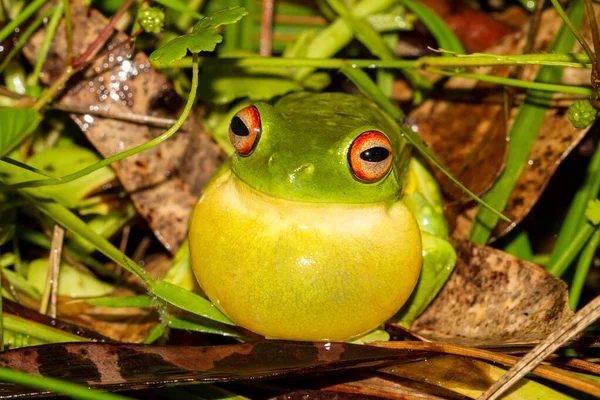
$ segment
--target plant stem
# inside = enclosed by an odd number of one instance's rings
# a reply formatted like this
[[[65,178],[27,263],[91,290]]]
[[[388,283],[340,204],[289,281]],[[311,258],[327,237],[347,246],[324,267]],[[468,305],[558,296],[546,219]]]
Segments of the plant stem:
[[[585,213],[589,200],[596,198],[600,190],[600,146],[598,146],[595,151],[588,165],[583,183],[576,192],[570,206],[566,217],[561,226],[556,242],[552,251],[546,268],[551,269],[565,251],[576,234],[586,222]]]
[[[119,9],[113,16],[109,22],[102,31],[96,39],[88,48],[83,54],[74,61],[72,65],[74,69],[77,69],[83,65],[91,57],[97,52],[100,47],[102,43],[104,43],[113,31],[115,25],[121,17],[133,3],[135,0],[126,0]]]
[[[28,19],[32,15],[43,5],[45,4],[47,0],[35,0],[19,13],[15,19],[14,19],[0,30],[0,42],[3,42],[17,27]]]
[[[591,49],[577,28],[573,24],[558,1],[559,0],[551,0],[551,1],[557,12],[563,21],[563,23],[567,26],[583,48],[588,56],[589,60],[596,63],[596,58],[595,54]]]
[[[39,110],[53,99],[55,94],[63,87],[75,71],[71,66],[67,66],[65,70],[58,78],[42,95],[36,102],[32,107],[35,111],[39,111]]]
[[[94,390],[86,386],[78,385],[70,382],[34,375],[4,367],[0,367],[0,381],[9,382],[29,387],[52,391],[61,394],[67,395],[75,399],[94,400],[126,400],[131,398],[111,393]]]
[[[596,229],[580,255],[572,282],[569,288],[569,304],[573,311],[577,309],[589,270],[592,264],[596,251],[600,242],[600,230]]]
[[[596,229],[595,227],[588,222],[586,222],[584,226],[578,231],[576,235],[571,241],[568,246],[553,265],[549,266],[547,270],[552,274],[560,278],[565,271],[566,271],[571,263],[579,253],[583,247],[588,241]]]
[[[39,77],[44,63],[45,62],[53,40],[55,35],[55,33],[62,16],[64,8],[64,2],[60,1],[55,8],[52,16],[47,28],[41,45],[39,50],[34,68],[28,80],[28,86],[33,87],[37,86]]]
[[[517,79],[505,78],[497,76],[472,73],[467,73],[446,71],[438,69],[429,69],[426,71],[441,75],[453,77],[459,77],[476,80],[484,82],[496,83],[502,85],[536,90],[553,92],[566,93],[587,96],[593,93],[592,88],[579,86],[572,86],[540,82],[533,82]]]
[[[357,68],[363,68],[374,69],[378,68],[397,69],[424,69],[430,67],[446,67],[450,68],[467,67],[530,65],[558,66],[580,68],[592,68],[587,55],[580,53],[558,54],[542,54],[502,55],[476,53],[471,55],[456,55],[452,57],[426,56],[413,60],[376,60],[354,59],[341,59],[329,58],[325,59],[309,58],[254,57],[238,58],[221,58],[207,57],[199,58],[200,66],[218,68],[223,66],[248,67],[267,67],[296,68],[300,67],[330,69],[339,69],[346,66]],[[161,65],[156,65],[157,69],[178,68],[189,68],[193,65],[191,57],[186,57],[167,66]]]
[[[70,2],[69,0],[63,0],[65,11],[65,28],[67,47],[67,53],[66,64],[71,65],[73,58],[73,49],[72,26],[72,20]]]
[[[29,39],[33,33],[37,31],[39,27],[49,15],[53,12],[53,8],[50,8],[36,18],[36,20],[28,26],[26,30],[20,35],[17,42],[5,58],[0,66],[0,73],[2,72],[14,57],[21,49]]]

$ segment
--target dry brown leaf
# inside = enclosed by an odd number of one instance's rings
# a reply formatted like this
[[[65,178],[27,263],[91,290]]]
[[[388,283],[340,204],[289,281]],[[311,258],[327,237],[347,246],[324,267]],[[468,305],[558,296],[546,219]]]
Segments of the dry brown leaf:
[[[456,393],[441,387],[425,382],[419,382],[402,377],[389,374],[378,374],[370,373],[371,377],[367,377],[349,382],[341,383],[330,385],[322,389],[324,391],[333,391],[364,395],[372,395],[388,399],[411,400],[465,400],[469,398]]]
[[[413,330],[430,340],[474,346],[484,344],[488,346],[512,343],[530,343],[542,340],[572,317],[573,313],[568,304],[567,285],[533,263],[521,260],[499,250],[465,241],[459,241],[456,245],[458,259],[454,272],[436,299],[428,308],[413,324]]]
[[[447,83],[440,99],[428,101],[411,113],[421,135],[465,186],[480,195],[491,186],[502,169],[506,150],[503,98],[497,86],[494,93],[493,86],[461,78],[452,78]],[[506,234],[527,215],[537,201],[559,164],[582,139],[588,130],[575,129],[568,120],[565,108],[550,108],[547,114],[530,155],[530,162],[525,168],[509,200],[505,213],[512,220],[512,224],[502,222],[495,233],[496,238]],[[551,9],[543,13],[540,31],[534,45],[534,52],[545,51],[561,24],[560,17]],[[498,54],[515,54],[521,52],[525,42],[526,26],[523,31],[509,35],[498,45],[488,49],[485,53]],[[453,200],[450,215],[455,210],[460,210],[460,204],[466,201],[464,194],[446,178],[436,171],[436,175],[441,182],[444,190]],[[457,238],[467,238],[475,212],[476,207],[460,212],[453,235]],[[562,79],[563,84],[589,84],[589,70],[566,69]],[[508,68],[476,68],[477,73],[507,76]],[[523,72],[522,79],[533,80],[539,67],[526,67]],[[589,29],[586,22],[583,27],[584,34],[589,35]],[[600,6],[596,6],[596,13],[600,15]],[[514,109],[511,116],[510,123],[516,114]]]
[[[187,235],[187,220],[201,188],[215,172],[224,157],[222,152],[192,116],[187,122],[185,132],[179,132],[165,143],[123,160],[112,165],[121,182],[129,193],[140,214],[146,219],[156,236],[173,255]],[[173,119],[177,117],[182,107],[181,101],[174,93],[165,77],[151,66],[145,54],[132,50],[126,44],[111,51],[106,50],[94,63],[71,79],[60,101],[60,105],[65,107],[142,115],[162,116]],[[92,143],[105,158],[146,142],[163,133],[164,129],[87,114],[71,114],[74,119]],[[97,10],[90,9],[78,2],[71,3],[73,27],[73,47],[75,54],[81,54],[97,37],[100,31],[108,22]],[[58,28],[42,73],[42,81],[46,84],[53,83],[65,68],[66,44],[63,21]],[[33,62],[45,33],[41,29],[31,39],[24,51],[27,57]],[[108,47],[114,46],[128,37],[117,31],[109,40]]]

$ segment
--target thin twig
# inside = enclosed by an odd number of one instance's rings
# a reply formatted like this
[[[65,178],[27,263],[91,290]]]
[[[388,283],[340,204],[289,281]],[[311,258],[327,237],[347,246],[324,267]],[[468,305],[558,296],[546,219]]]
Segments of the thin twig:
[[[271,52],[273,32],[274,0],[263,0],[262,13],[261,29],[260,44],[260,56],[271,56]]]
[[[113,29],[116,23],[133,3],[135,0],[126,0],[119,9],[113,16],[109,22],[102,31],[96,39],[81,56],[76,59],[72,64],[73,68],[77,70],[80,67],[99,50],[101,44],[105,42],[109,36],[113,33]]]
[[[445,354],[449,354],[480,359],[509,366],[517,365],[520,360],[516,357],[492,351],[443,343],[429,343],[409,341],[392,341],[388,342],[376,342],[369,345],[373,346],[397,349],[423,351],[428,351]],[[597,397],[600,396],[600,383],[578,375],[572,372],[563,370],[555,367],[545,365],[541,365],[534,368],[532,372],[539,376],[592,395]]]
[[[126,224],[123,229],[119,247],[119,250],[124,254],[126,254],[127,245],[129,241],[130,232],[131,230],[131,226],[130,224]],[[114,271],[117,275],[121,275],[123,271],[122,272],[122,267],[118,264],[115,265]]]
[[[58,225],[55,225],[53,231],[52,242],[49,260],[49,265],[47,273],[46,285],[40,306],[39,312],[43,314],[48,314],[48,308],[50,308],[49,313],[51,317],[56,318],[57,308],[58,286],[59,273],[61,260],[61,256],[64,238],[64,229]]]
[[[175,119],[163,118],[154,116],[137,114],[132,112],[123,112],[108,110],[90,110],[89,108],[70,106],[59,104],[52,104],[51,107],[57,110],[64,111],[69,113],[90,115],[135,123],[163,128],[168,128],[175,124],[176,120]],[[181,130],[184,131],[185,123]]]
[[[131,258],[137,263],[142,260],[152,242],[150,238],[146,236],[144,236],[138,245],[133,254]]]
[[[562,345],[569,340],[581,332],[600,317],[600,296],[598,296],[579,311],[565,324],[558,330],[549,335],[548,338],[535,347],[517,363],[482,395],[478,400],[493,400],[497,399],[508,390],[520,379],[535,368],[545,359]],[[600,389],[597,390],[596,396],[600,395]]]
[[[65,15],[65,28],[67,47],[67,53],[66,64],[69,65],[73,62],[73,47],[72,26],[72,22],[70,2],[69,0],[63,0],[65,9],[64,11]]]

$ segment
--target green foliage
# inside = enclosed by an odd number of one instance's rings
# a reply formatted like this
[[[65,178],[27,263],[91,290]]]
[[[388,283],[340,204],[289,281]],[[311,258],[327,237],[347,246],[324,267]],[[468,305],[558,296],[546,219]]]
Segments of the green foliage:
[[[186,55],[188,50],[193,53],[198,53],[204,51],[213,51],[218,43],[222,43],[223,37],[216,33],[216,29],[223,25],[232,24],[238,21],[248,13],[244,8],[235,6],[216,12],[205,17],[198,22],[194,27],[191,33],[179,37],[167,43],[152,53],[149,58],[152,63],[159,65],[169,65],[175,61],[181,59]]]
[[[155,0],[155,2],[179,12],[186,15],[193,17],[197,19],[202,19],[203,17],[202,15],[192,10],[183,2],[179,0]]]
[[[550,94],[546,92],[530,91],[526,100],[520,106],[510,131],[511,139],[508,146],[506,166],[500,177],[489,191],[482,196],[484,200],[489,202],[492,206],[500,210],[504,209],[521,173],[527,162],[529,154],[546,114],[552,98]],[[480,208],[477,214],[469,235],[469,239],[477,243],[483,244],[487,242],[498,220],[498,216],[486,209]],[[575,39],[569,30],[563,25],[551,45],[549,51],[568,52],[573,48]],[[546,66],[539,70],[536,80],[549,83],[560,82],[563,68]],[[579,25],[583,19],[584,13],[583,1],[573,2],[570,11],[570,17]]]
[[[586,217],[592,224],[596,225],[600,224],[600,200],[596,199],[595,199],[588,201],[588,205],[585,212]]]
[[[570,105],[568,109],[568,117],[574,127],[581,129],[585,128],[595,120],[596,118],[597,111],[587,99],[583,99],[581,100],[577,100]]]
[[[460,41],[454,33],[443,20],[434,12],[426,6],[415,0],[401,0],[401,4],[405,5],[409,10],[413,12],[426,27],[436,40],[439,46],[445,50],[461,54],[466,52]],[[443,54],[448,56],[451,54]]]
[[[109,284],[99,280],[93,276],[86,274],[63,262],[60,266],[58,288],[58,295],[73,298],[94,297],[103,296],[113,292],[115,288]],[[48,272],[49,260],[45,258],[33,260],[29,265],[28,269],[27,280],[39,293],[43,293],[48,279]]]
[[[182,309],[203,317],[219,322],[230,325],[236,325],[224,315],[209,301],[189,291],[165,281],[153,281],[151,290],[153,294],[161,298],[166,299],[172,304]]]
[[[139,296],[120,296],[116,297],[112,296],[106,297],[100,297],[88,299],[85,300],[86,303],[91,305],[98,306],[116,308],[139,308],[152,306],[152,298],[148,296],[141,295]]]
[[[2,133],[0,136],[0,157],[7,154],[38,126],[41,119],[37,112],[31,108],[14,108],[0,107],[0,125],[2,128]]]
[[[156,7],[146,7],[140,9],[137,15],[137,21],[146,32],[153,33],[159,33],[163,28],[164,20],[165,16],[163,11]]]
[[[93,151],[65,140],[60,142],[56,147],[46,149],[33,155],[28,161],[28,165],[32,169],[58,175],[66,175],[70,173],[87,167],[100,161],[100,157]],[[70,208],[74,208],[82,206],[83,199],[99,187],[113,180],[116,176],[110,167],[106,166],[84,176],[78,180],[52,186],[43,187],[36,191],[36,196],[55,200]],[[0,162],[0,171],[3,175],[4,182],[8,184],[16,184],[38,177],[38,173],[16,166],[12,163]],[[54,179],[58,184],[61,180]]]

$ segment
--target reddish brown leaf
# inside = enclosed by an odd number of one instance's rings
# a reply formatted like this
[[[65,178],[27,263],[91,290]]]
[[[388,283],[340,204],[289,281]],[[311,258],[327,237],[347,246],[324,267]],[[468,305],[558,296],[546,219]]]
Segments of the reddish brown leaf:
[[[456,268],[445,286],[432,304],[413,324],[413,329],[419,334],[432,340],[473,346],[480,345],[492,346],[502,344],[535,342],[543,339],[570,318],[573,314],[568,304],[567,285],[536,265],[519,259],[499,250],[465,241],[461,241],[456,244],[458,258]]]
[[[501,38],[510,33],[512,29],[504,23],[493,18],[490,14],[474,8],[470,4],[465,1],[437,0],[422,0],[420,1],[433,10],[444,19],[449,28],[453,30],[465,48],[469,53],[482,51],[497,43]]]
[[[267,341],[244,344],[204,347],[127,345],[123,344],[108,345],[92,343],[55,344],[14,350],[0,353],[0,365],[42,376],[58,378],[67,378],[71,381],[106,390],[121,390],[133,387],[138,388],[161,386],[170,383],[246,380],[293,376],[300,374],[331,371],[366,366],[375,366],[420,355],[415,352],[341,343],[313,343]],[[20,387],[0,382],[0,397],[36,394],[36,389]]]
[[[187,219],[201,188],[213,174],[223,158],[223,153],[193,117],[188,119],[185,132],[180,132],[163,144],[114,164],[113,167],[123,185],[131,196],[140,214],[146,219],[158,238],[171,253],[175,252],[187,234]],[[145,54],[131,50],[128,45],[103,53],[98,60],[70,80],[64,95],[60,100],[60,105],[73,108],[168,117],[176,119],[182,104],[171,88],[165,77],[151,66]],[[83,115],[73,114],[73,118],[102,155],[107,157],[148,141],[165,130],[134,123],[87,114]],[[73,49],[76,54],[82,53],[97,37],[100,30],[107,24],[107,20],[97,11],[86,7],[77,1],[72,6],[73,34]],[[66,44],[63,20],[56,34],[52,47],[44,66],[42,79],[45,84],[53,83],[65,68]],[[27,57],[33,62],[45,33],[42,29],[34,35],[25,50]],[[116,32],[110,39],[109,48],[127,39],[126,35]]]

